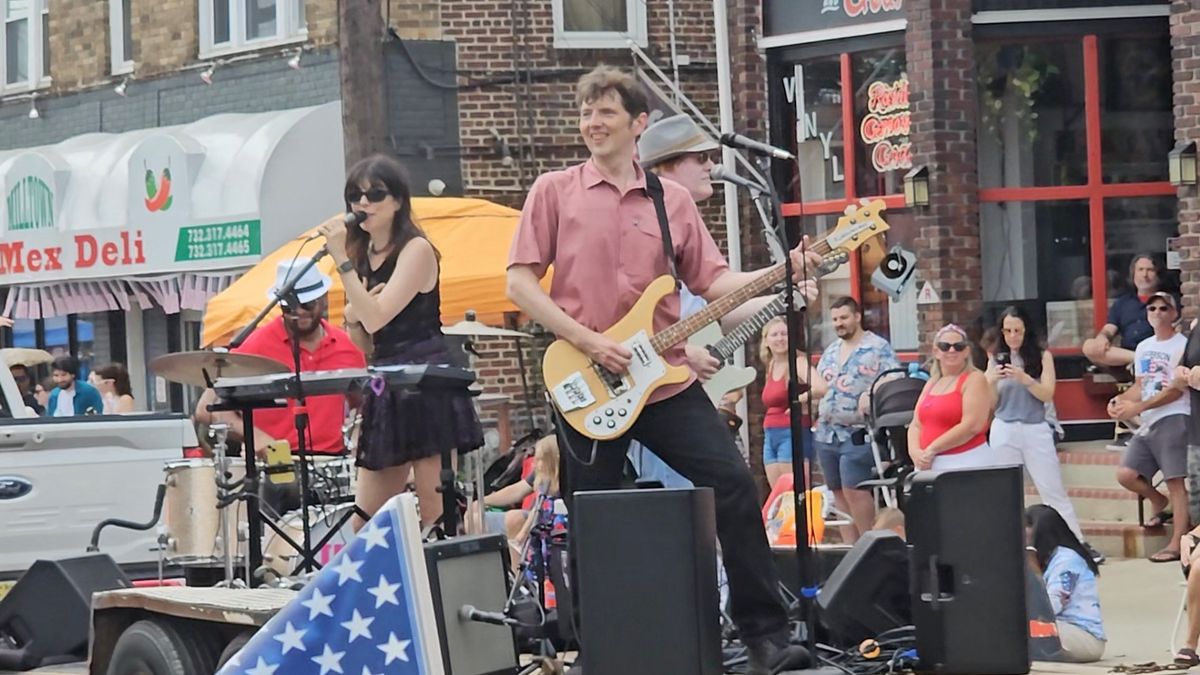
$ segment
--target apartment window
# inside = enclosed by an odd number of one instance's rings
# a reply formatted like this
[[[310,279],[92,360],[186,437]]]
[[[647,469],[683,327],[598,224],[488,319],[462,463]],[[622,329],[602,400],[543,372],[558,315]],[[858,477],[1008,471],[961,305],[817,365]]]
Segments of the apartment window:
[[[109,0],[110,14],[111,60],[111,69],[113,74],[122,74],[132,72],[134,68],[133,53],[131,0]]]
[[[0,92],[9,93],[48,86],[50,68],[47,0],[0,0],[0,21],[3,25],[3,32],[0,36],[0,69],[4,78],[0,83]]]
[[[553,0],[554,36],[554,46],[558,48],[581,48],[585,49],[608,48],[624,49],[630,39],[642,47],[647,46],[647,27],[646,6],[644,0]]]
[[[201,58],[227,53],[249,50],[305,39],[307,35],[304,5],[304,0],[200,0]]]

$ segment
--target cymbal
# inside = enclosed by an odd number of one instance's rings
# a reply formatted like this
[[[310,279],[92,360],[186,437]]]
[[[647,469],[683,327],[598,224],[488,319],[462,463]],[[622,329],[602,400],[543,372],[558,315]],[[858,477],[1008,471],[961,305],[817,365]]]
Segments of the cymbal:
[[[465,320],[443,328],[443,334],[453,336],[496,337],[528,338],[533,337],[529,334],[512,330],[488,326],[480,322],[472,320]]]
[[[17,365],[32,366],[51,363],[54,358],[49,352],[40,349],[24,348],[5,348],[0,350],[0,357],[3,361],[5,366],[12,367]]]
[[[286,366],[272,359],[248,354],[210,351],[194,351],[168,354],[155,358],[149,365],[154,373],[170,381],[200,387],[207,387],[209,383],[205,379],[205,370],[214,381],[219,377],[246,377],[290,372]]]

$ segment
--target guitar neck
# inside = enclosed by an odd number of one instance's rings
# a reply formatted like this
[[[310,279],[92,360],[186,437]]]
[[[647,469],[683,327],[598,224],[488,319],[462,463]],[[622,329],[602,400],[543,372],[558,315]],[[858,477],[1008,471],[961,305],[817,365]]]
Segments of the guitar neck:
[[[785,279],[785,265],[781,263],[767,269],[764,273],[741,288],[725,295],[689,317],[674,324],[655,335],[651,340],[654,349],[660,353],[681,342],[708,324],[721,318],[740,305],[770,289]],[[813,245],[812,250],[822,255],[828,254],[831,250],[828,244],[823,240]]]
[[[786,306],[786,295],[782,293],[752,316],[744,321],[709,348],[718,353],[723,361],[729,361],[733,357],[735,352],[749,341],[751,337],[759,333],[766,324],[785,310]]]

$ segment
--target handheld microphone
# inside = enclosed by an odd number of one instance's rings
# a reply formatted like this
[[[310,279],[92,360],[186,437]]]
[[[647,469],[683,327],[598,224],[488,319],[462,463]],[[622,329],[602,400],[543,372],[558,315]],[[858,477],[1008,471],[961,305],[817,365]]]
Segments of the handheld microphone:
[[[472,621],[502,626],[514,625],[518,622],[502,613],[481,611],[471,605],[463,605],[459,611],[459,618],[463,621]]]
[[[752,191],[761,193],[766,192],[765,188],[753,180],[740,176],[721,164],[715,164],[710,171],[710,178],[715,181],[725,181]]]
[[[726,133],[721,136],[720,140],[721,144],[729,147],[743,149],[758,154],[769,156],[780,160],[789,161],[795,159],[795,155],[783,149],[760,142],[735,133]]]

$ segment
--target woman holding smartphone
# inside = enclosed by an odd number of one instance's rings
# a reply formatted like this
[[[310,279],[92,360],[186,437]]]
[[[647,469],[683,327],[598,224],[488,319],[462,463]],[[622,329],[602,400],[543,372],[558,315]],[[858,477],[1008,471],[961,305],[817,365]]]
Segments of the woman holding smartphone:
[[[1011,305],[1001,314],[998,324],[1001,338],[985,373],[995,399],[995,412],[990,431],[990,442],[992,447],[1023,464],[1033,480],[1042,502],[1057,511],[1097,563],[1104,558],[1085,542],[1078,518],[1063,483],[1053,429],[1047,417],[1047,405],[1052,402],[1056,386],[1056,373],[1052,354],[1042,346],[1037,329],[1024,311]]]

